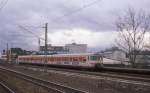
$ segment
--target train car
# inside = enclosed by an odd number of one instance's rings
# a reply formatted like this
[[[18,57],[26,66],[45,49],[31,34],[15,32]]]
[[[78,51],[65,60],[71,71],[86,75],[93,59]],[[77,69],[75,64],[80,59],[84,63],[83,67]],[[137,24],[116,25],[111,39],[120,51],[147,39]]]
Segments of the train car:
[[[89,67],[94,67],[99,64],[103,64],[102,63],[103,60],[101,55],[99,54],[87,53],[85,54],[63,54],[47,55],[32,55],[18,56],[18,63],[36,64],[40,64],[53,65],[59,65],[72,66]]]

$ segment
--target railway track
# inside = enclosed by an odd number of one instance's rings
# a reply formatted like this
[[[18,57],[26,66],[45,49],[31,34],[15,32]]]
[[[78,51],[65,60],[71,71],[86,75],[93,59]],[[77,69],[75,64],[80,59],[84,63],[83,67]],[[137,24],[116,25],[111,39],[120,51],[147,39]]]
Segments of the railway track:
[[[78,90],[70,87],[54,83],[49,81],[43,80],[39,78],[34,77],[20,72],[10,69],[2,67],[0,67],[0,71],[2,71],[6,73],[12,74],[19,78],[32,83],[41,87],[43,87],[51,91],[51,93],[87,93],[84,91]]]
[[[7,86],[2,82],[0,82],[0,93],[17,93],[15,92],[10,88]]]
[[[72,73],[74,73],[87,75],[98,76],[108,77],[121,79],[130,80],[143,82],[148,83],[150,83],[150,75],[144,75],[136,74],[126,73],[112,72],[107,72],[109,71],[105,72],[95,72],[83,71],[75,70],[60,68],[45,68],[50,71],[57,72],[55,71],[62,73],[69,73],[67,72]],[[29,67],[23,66],[24,67],[30,69],[35,69],[33,70],[38,69],[43,70],[43,67],[35,66],[27,66]]]
[[[118,71],[119,72],[104,71],[100,72],[96,71],[98,72],[93,71],[95,72],[91,71],[79,70],[72,69],[74,70],[70,69],[60,68],[51,67],[53,68],[48,67],[44,67],[48,70],[50,71],[57,72],[55,71],[62,73],[68,73],[72,75],[72,73],[80,74],[85,75],[100,76],[104,77],[108,77],[118,79],[130,80],[131,82],[131,80],[137,82],[135,81],[149,83],[150,85],[150,75],[137,74],[129,73],[122,73]],[[23,68],[22,67],[30,69],[35,69],[33,70],[38,69],[43,70],[43,67],[41,66],[37,66],[33,65],[35,66],[29,65],[22,65],[20,66],[19,64],[18,68],[19,67]]]
[[[126,93],[125,91],[127,91],[127,93],[145,93],[149,93],[150,83],[149,79],[150,77],[149,75],[146,75],[146,76],[142,74],[142,76],[137,76],[140,74],[136,74],[134,75],[130,73],[129,74],[127,73],[125,74],[124,72],[123,74],[116,72],[118,73],[106,72],[92,72],[75,70],[58,68],[46,68],[48,70],[45,72],[43,72],[45,68],[44,66],[44,68],[40,66],[27,66],[21,65],[23,66],[18,65],[10,66],[3,66],[6,68],[13,69],[16,71],[17,71],[29,74],[32,76],[36,77],[49,81],[49,80],[55,82],[55,76],[61,76],[57,78],[56,79],[56,83],[59,82],[59,84],[67,85],[78,88],[76,89],[80,89],[86,91],[87,91],[90,93],[100,93],[98,92],[102,90],[100,89],[104,89],[104,91],[107,91],[107,89],[111,91],[111,90],[114,91],[122,91],[122,93]],[[95,82],[94,88],[93,85],[91,90],[88,89],[91,88],[91,87],[87,88],[85,88],[92,85],[90,85],[84,85],[85,84],[89,84],[85,82],[83,81],[87,80],[88,81],[88,79],[93,81]],[[79,78],[83,79],[84,77],[85,79],[86,80],[81,80],[81,82],[84,82],[83,85],[82,86],[87,86],[85,87],[81,87],[81,88],[75,85],[77,84],[80,82]],[[71,80],[76,80],[76,78],[77,76],[77,80],[78,83],[70,83],[72,82]],[[69,77],[68,78],[68,80],[60,81],[63,80],[62,77],[65,78]],[[111,92],[105,92],[108,93],[113,93]],[[136,92],[138,91],[143,91],[141,92]],[[96,79],[97,81],[96,83],[95,81]],[[96,89],[97,90],[94,90],[92,89]],[[90,83],[93,84],[93,82]],[[98,87],[99,89],[96,88]],[[73,92],[68,92],[71,93]],[[80,92],[75,92],[78,93]],[[116,93],[118,92],[114,92]],[[58,80],[59,79],[61,80]],[[73,85],[70,85],[71,84]]]

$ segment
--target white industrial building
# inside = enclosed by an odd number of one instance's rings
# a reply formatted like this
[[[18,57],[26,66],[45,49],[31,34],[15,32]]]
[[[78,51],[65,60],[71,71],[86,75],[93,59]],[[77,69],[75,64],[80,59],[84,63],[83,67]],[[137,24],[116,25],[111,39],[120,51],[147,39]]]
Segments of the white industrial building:
[[[87,53],[87,44],[79,44],[73,43],[71,44],[67,44],[65,45],[65,49],[68,50],[68,53]]]
[[[50,54],[66,54],[79,53],[87,53],[87,44],[79,44],[73,43],[71,44],[67,44],[64,46],[52,46],[50,43],[48,46],[47,52]],[[38,51],[42,54],[44,54],[45,48],[45,46],[40,46],[40,51]]]
[[[112,51],[108,51],[104,53],[104,55],[107,59],[108,58],[120,61],[126,61],[127,60],[126,55],[126,53],[121,50],[116,50]]]
[[[47,49],[47,53],[50,54],[64,54],[68,53],[68,49],[67,51],[64,46],[53,46],[50,44],[48,44]],[[38,51],[42,54],[46,53],[45,52],[45,46],[40,46],[40,51]]]
[[[110,59],[114,61],[114,62],[116,61],[120,62],[119,61],[121,62],[119,63],[128,64],[128,60],[129,61],[127,57],[125,52],[117,48],[112,49],[114,48],[106,50],[103,52],[104,59],[105,58]]]

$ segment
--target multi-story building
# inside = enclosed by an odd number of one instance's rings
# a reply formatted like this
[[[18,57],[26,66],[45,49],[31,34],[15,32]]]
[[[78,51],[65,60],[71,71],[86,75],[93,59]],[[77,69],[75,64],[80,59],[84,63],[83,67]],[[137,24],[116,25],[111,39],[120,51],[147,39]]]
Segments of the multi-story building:
[[[9,62],[15,61],[19,55],[29,55],[34,53],[34,51],[30,51],[24,50],[20,48],[11,48],[7,50],[3,50],[1,57],[1,59],[2,59]]]
[[[143,67],[150,68],[150,51],[146,50],[142,51],[140,51],[140,52],[136,54],[136,58],[135,63],[137,67]]]
[[[87,53],[87,44],[79,44],[73,43],[71,44],[67,44],[65,45],[65,49],[68,50],[68,53]]]
[[[104,51],[103,52],[103,56],[106,58],[111,59],[115,61],[115,60],[118,61],[119,61],[124,64],[128,64],[128,60],[129,61],[127,57],[125,52],[120,49],[116,48],[118,47],[115,47],[108,49]]]
[[[48,44],[47,49],[47,53],[50,54],[63,54],[68,52],[65,48],[64,46],[53,46],[50,44]],[[40,46],[40,53],[43,54],[44,54],[45,50],[45,46]]]
[[[50,54],[62,54],[75,53],[86,53],[87,51],[87,44],[79,44],[74,43],[70,44],[66,44],[65,46],[52,46],[50,43],[47,47],[47,53]],[[44,54],[45,50],[45,46],[40,46],[40,53],[43,54]]]

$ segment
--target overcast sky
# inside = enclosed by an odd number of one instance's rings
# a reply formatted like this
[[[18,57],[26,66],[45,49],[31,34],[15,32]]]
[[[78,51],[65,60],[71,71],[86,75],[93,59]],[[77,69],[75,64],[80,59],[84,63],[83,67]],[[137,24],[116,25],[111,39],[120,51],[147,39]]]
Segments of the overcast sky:
[[[6,0],[0,0],[1,3],[0,6],[6,5],[1,9],[0,7],[0,49],[6,48],[6,44],[7,42],[13,47],[21,47],[25,49],[32,49],[36,50],[38,47],[38,40],[35,36],[21,28],[18,26],[20,25],[31,31],[37,35],[42,38],[44,37],[44,28],[42,28],[47,21],[48,25],[48,32],[49,40],[48,40],[50,44],[59,45],[63,45],[67,43],[72,43],[72,42],[89,44],[88,45],[90,49],[103,49],[107,47],[113,46],[115,43],[115,39],[117,36],[115,31],[116,31],[114,24],[115,19],[117,15],[119,15],[129,7],[133,7],[137,10],[141,10],[141,9],[149,12],[150,8],[150,0],[8,0],[7,4],[5,5]]]

